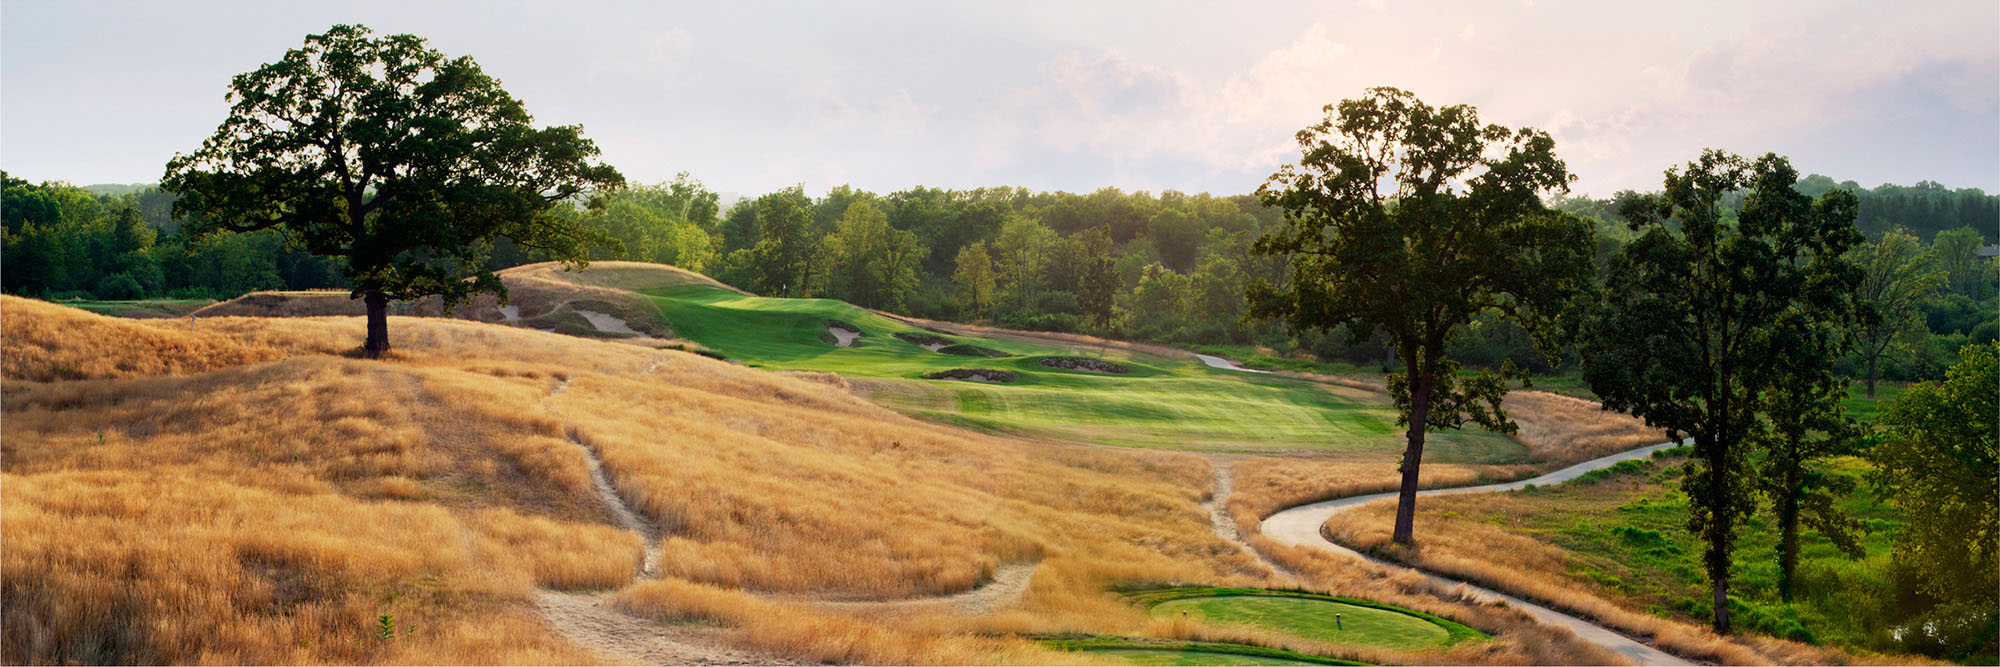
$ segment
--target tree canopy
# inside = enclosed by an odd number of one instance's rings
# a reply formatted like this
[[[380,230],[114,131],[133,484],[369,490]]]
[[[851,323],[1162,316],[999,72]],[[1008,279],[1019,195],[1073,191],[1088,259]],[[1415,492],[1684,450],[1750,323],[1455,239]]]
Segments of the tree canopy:
[[[1571,178],[1546,132],[1481,124],[1472,106],[1431,107],[1404,90],[1376,87],[1365,97],[1326,106],[1326,119],[1297,133],[1301,161],[1281,168],[1258,193],[1266,205],[1283,210],[1286,225],[1256,241],[1256,253],[1289,257],[1293,278],[1281,287],[1259,280],[1248,289],[1252,317],[1282,317],[1298,330],[1346,329],[1356,342],[1378,330],[1387,334],[1406,370],[1388,379],[1409,431],[1394,541],[1408,545],[1425,432],[1431,428],[1458,428],[1470,422],[1505,433],[1513,428],[1500,407],[1506,384],[1490,374],[1462,381],[1445,350],[1463,326],[1488,310],[1520,325],[1545,344],[1557,340],[1559,318],[1575,295],[1587,290],[1592,273],[1591,227],[1577,218],[1547,209],[1541,197],[1566,191]]]
[[[497,237],[580,264],[591,244],[607,241],[574,217],[554,214],[557,204],[624,184],[616,169],[592,161],[599,151],[578,126],[534,127],[524,107],[469,57],[446,57],[412,34],[374,38],[365,26],[337,25],[274,62],[233,78],[230,88],[231,113],[199,150],[170,160],[161,186],[179,196],[173,212],[200,231],[279,229],[288,241],[316,254],[346,258],[341,270],[369,307],[368,354],[387,351],[385,302],[440,294],[450,306],[477,292],[506,290],[482,261]]]
[[[1834,335],[1851,315],[1850,300],[1861,272],[1842,256],[1863,239],[1854,226],[1855,195],[1836,188],[1813,201],[1793,188],[1798,176],[1785,159],[1769,154],[1752,163],[1734,155],[1707,150],[1698,161],[1667,172],[1663,193],[1628,197],[1620,211],[1640,235],[1611,260],[1601,302],[1593,309],[1581,346],[1584,378],[1607,408],[1629,412],[1679,439],[1692,437],[1694,453],[1682,486],[1691,500],[1689,526],[1706,544],[1705,564],[1713,586],[1714,625],[1722,633],[1728,629],[1727,583],[1738,521],[1755,506],[1747,440],[1762,432],[1772,390],[1783,384],[1795,389],[1790,401],[1830,400],[1815,380],[1831,373]],[[1746,196],[1739,214],[1722,203],[1726,196],[1741,191]],[[1802,424],[1815,411],[1792,405]]]

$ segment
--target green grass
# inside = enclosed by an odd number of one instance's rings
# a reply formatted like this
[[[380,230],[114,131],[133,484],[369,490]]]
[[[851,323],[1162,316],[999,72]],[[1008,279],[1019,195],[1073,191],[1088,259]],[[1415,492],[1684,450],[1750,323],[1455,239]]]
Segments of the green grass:
[[[180,317],[216,302],[210,299],[148,299],[146,300],[125,300],[111,301],[77,300],[61,302],[62,304],[102,315],[121,317]]]
[[[1251,645],[1086,635],[1059,635],[1042,638],[1042,643],[1055,649],[1076,652],[1088,652],[1094,655],[1117,657],[1133,665],[1366,665],[1370,663],[1314,655],[1281,649]]]
[[[1680,492],[1678,459],[1625,466],[1586,482],[1526,491],[1535,501],[1533,512],[1495,512],[1483,520],[1558,545],[1573,554],[1567,577],[1627,606],[1699,624],[1709,621],[1711,610],[1700,541],[1686,530],[1688,499]],[[1889,561],[1893,534],[1902,519],[1863,488],[1840,501],[1845,511],[1860,520],[1868,532],[1858,536],[1866,554],[1860,559],[1847,559],[1813,529],[1802,528],[1799,566],[1791,604],[1779,598],[1775,550],[1779,537],[1776,524],[1764,507],[1744,520],[1735,551],[1731,586],[1733,623],[1744,630],[1816,643],[1881,650],[1875,641],[1878,631],[1896,623]],[[1848,457],[1832,461],[1832,475],[1860,476],[1868,469],[1864,460]]]
[[[1296,591],[1206,587],[1176,588],[1130,591],[1125,594],[1139,604],[1147,606],[1155,617],[1170,618],[1183,615],[1216,623],[1249,625],[1312,640],[1410,650],[1485,638],[1485,633],[1442,617],[1377,602]]]
[[[1304,381],[1209,368],[1192,361],[1014,339],[942,335],[949,343],[988,349],[1001,356],[973,357],[934,352],[894,334],[930,334],[916,327],[837,300],[753,297],[705,286],[685,285],[645,291],[660,320],[678,336],[698,343],[735,361],[766,368],[826,371],[879,380],[878,399],[908,414],[981,430],[1111,445],[1219,451],[1316,451],[1392,456],[1403,447],[1393,408],[1381,395]],[[1476,430],[1433,434],[1427,461],[1503,464],[1525,458],[1526,449],[1504,436]],[[922,379],[925,373],[956,368],[985,368],[1013,372],[1017,379],[1004,384]],[[1036,361],[1049,356],[1103,358],[1127,367],[1129,373],[1115,374],[1053,368]],[[864,332],[852,348],[832,346],[825,331],[829,319],[848,323]]]

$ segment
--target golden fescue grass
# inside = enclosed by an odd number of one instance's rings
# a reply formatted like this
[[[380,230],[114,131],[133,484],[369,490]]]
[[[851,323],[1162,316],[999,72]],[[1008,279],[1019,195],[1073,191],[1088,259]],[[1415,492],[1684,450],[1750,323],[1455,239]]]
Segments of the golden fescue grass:
[[[1517,595],[1613,628],[1636,637],[1648,638],[1659,648],[1688,658],[1733,665],[1786,664],[1865,664],[1916,659],[1905,656],[1870,655],[1861,659],[1840,650],[1767,637],[1745,636],[1720,637],[1707,628],[1630,609],[1596,595],[1570,578],[1583,564],[1562,548],[1475,518],[1534,511],[1535,499],[1514,494],[1484,494],[1476,496],[1441,497],[1420,505],[1415,524],[1416,549],[1391,548],[1394,503],[1374,503],[1346,512],[1326,528],[1336,540],[1361,549],[1386,553],[1427,570]],[[1599,482],[1603,485],[1633,484],[1633,479]]]
[[[1519,429],[1513,438],[1530,449],[1530,463],[1552,468],[1597,458],[1638,447],[1666,442],[1669,438],[1664,432],[1647,426],[1642,420],[1623,413],[1606,410],[1595,402],[1548,392],[1518,390],[1509,393],[1502,406],[1518,425]]]
[[[639,538],[615,529],[590,485],[585,446],[598,453],[622,498],[666,531],[664,579],[624,590],[620,604],[651,616],[695,616],[735,627],[738,641],[804,660],[948,663],[1089,662],[1088,656],[1053,654],[1009,632],[1081,632],[1178,637],[1239,631],[1160,622],[1106,589],[1121,584],[1269,585],[1254,559],[1214,535],[1201,505],[1214,479],[1206,461],[1190,455],[1005,440],[911,420],[861,400],[827,379],[755,371],[695,356],[455,320],[392,317],[393,358],[369,362],[338,356],[362,336],[359,318],[203,318],[191,334],[183,321],[125,322],[8,299],[4,420],[0,432],[4,649],[7,662],[579,662],[591,659],[534,616],[535,587],[615,588],[631,580],[642,558]],[[1431,610],[1506,635],[1477,646],[1393,656],[1399,662],[1598,661],[1575,642],[1427,592],[1321,565],[1309,587]],[[1002,563],[1039,563],[1021,598],[984,617],[818,610],[798,598],[881,599],[961,592],[981,583]],[[52,381],[56,364],[129,356],[91,373],[101,379]],[[383,612],[417,628],[411,639],[379,640],[370,628]],[[59,317],[67,337],[13,337],[13,327]],[[119,336],[159,336],[158,344],[121,345]]]
[[[193,373],[288,356],[288,351],[268,345],[246,343],[215,331],[166,329],[155,323],[111,319],[76,309],[10,296],[0,296],[0,359],[0,375],[10,380],[39,381]]]

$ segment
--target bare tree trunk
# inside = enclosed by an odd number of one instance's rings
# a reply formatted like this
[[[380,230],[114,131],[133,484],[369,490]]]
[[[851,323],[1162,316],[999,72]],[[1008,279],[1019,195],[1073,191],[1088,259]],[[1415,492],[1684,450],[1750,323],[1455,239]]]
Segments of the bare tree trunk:
[[[1729,632],[1729,611],[1727,605],[1727,577],[1716,577],[1713,582],[1714,629],[1717,634],[1726,636]]]
[[[367,311],[367,337],[363,347],[363,355],[370,358],[380,358],[390,350],[386,319],[387,296],[378,291],[368,291],[363,298]]]
[[[1393,537],[1393,543],[1408,546],[1413,544],[1413,523],[1416,497],[1419,483],[1419,471],[1425,440],[1432,382],[1428,376],[1418,375],[1416,369],[1412,367],[1410,425],[1407,434],[1407,448],[1402,461],[1401,470],[1402,474]]]

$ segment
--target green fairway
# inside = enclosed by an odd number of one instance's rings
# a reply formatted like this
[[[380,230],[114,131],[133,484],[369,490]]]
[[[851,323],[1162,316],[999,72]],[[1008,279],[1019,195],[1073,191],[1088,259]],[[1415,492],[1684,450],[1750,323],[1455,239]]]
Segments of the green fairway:
[[[1225,588],[1175,588],[1132,592],[1127,594],[1139,603],[1150,606],[1150,613],[1159,618],[1189,617],[1214,623],[1248,625],[1319,641],[1412,650],[1455,643],[1462,640],[1486,637],[1481,632],[1441,617],[1369,601],[1290,591]]]
[[[216,302],[210,299],[150,299],[146,300],[111,301],[77,300],[60,302],[64,305],[103,315],[118,317],[149,318],[165,318],[180,317]]]
[[[984,430],[1112,445],[1230,451],[1330,451],[1392,455],[1404,446],[1393,409],[1383,395],[1298,380],[1210,368],[1188,360],[1014,339],[942,335],[837,300],[761,298],[697,284],[643,291],[663,322],[679,337],[691,340],[737,361],[766,368],[826,371],[873,379],[878,399],[912,415]],[[1474,430],[1432,434],[1426,460],[1502,464],[1524,458],[1526,449],[1505,436]],[[1006,383],[924,379],[925,374],[954,369],[991,369],[1013,375]],[[1051,367],[1039,361],[1050,356],[1106,360],[1124,368],[1122,373]],[[862,331],[851,347],[837,347],[828,322],[838,322]]]

